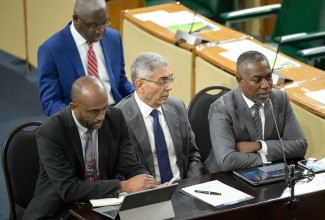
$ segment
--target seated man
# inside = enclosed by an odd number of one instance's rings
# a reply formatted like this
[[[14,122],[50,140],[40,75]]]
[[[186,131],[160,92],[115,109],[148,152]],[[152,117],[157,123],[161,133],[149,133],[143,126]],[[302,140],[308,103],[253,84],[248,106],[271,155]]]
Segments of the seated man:
[[[72,20],[67,26],[44,42],[38,49],[39,94],[41,103],[43,110],[48,117],[68,105],[71,100],[70,95],[71,87],[74,81],[79,78],[86,75],[90,75],[98,77],[103,83],[107,91],[109,104],[112,105],[118,102],[124,97],[134,92],[134,87],[127,79],[125,75],[124,62],[124,58],[122,42],[119,32],[113,29],[107,27],[110,23],[107,11],[106,2],[103,0],[76,0]]]
[[[156,187],[156,182],[152,176],[148,175],[148,171],[142,166],[137,157],[130,141],[127,127],[122,112],[117,108],[108,106],[107,92],[103,84],[98,78],[90,76],[84,76],[75,81],[72,87],[71,96],[72,102],[66,107],[44,121],[37,133],[37,141],[40,160],[40,171],[34,195],[24,214],[24,219],[67,219],[69,215],[68,210],[75,207],[75,202],[78,202],[107,197],[117,197],[119,192],[134,192]],[[121,181],[115,177],[118,172],[127,180]]]
[[[241,169],[260,165],[274,161],[283,161],[283,153],[276,127],[272,114],[273,110],[285,153],[286,158],[298,158],[304,157],[307,149],[307,143],[302,130],[294,114],[288,97],[286,93],[280,90],[272,88],[272,71],[266,57],[262,54],[256,51],[247,51],[240,55],[237,61],[237,74],[236,78],[239,86],[221,97],[211,105],[208,116],[212,145],[212,149],[207,159],[204,164],[204,170],[211,173],[221,171],[228,171]]]
[[[152,53],[142,53],[133,62],[131,66],[131,76],[135,89],[135,93],[126,97],[116,106],[122,110],[129,129],[131,140],[136,152],[142,163],[156,179],[157,182],[165,183],[174,177],[178,179],[201,175],[202,171],[202,167],[201,158],[195,142],[195,137],[188,120],[187,113],[184,103],[180,100],[169,96],[174,78],[173,74],[169,67],[166,59],[158,54]]]

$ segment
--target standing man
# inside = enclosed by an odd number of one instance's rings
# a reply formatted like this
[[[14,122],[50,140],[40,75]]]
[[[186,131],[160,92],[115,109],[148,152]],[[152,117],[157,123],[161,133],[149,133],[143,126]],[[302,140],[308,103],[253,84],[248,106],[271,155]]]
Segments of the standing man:
[[[117,106],[122,110],[128,126],[132,144],[142,163],[156,179],[157,182],[165,183],[174,177],[178,179],[202,175],[202,165],[200,155],[195,142],[195,137],[188,120],[186,109],[184,103],[180,100],[169,96],[174,78],[166,59],[158,54],[148,52],[139,55],[133,62],[131,66],[131,75],[132,81],[135,87],[135,93],[124,98]]]
[[[43,110],[48,117],[68,105],[71,100],[70,94],[72,83],[77,79],[86,75],[92,75],[97,77],[102,81],[105,86],[107,91],[109,104],[112,105],[120,101],[121,99],[134,91],[134,87],[127,79],[125,75],[124,65],[124,56],[121,38],[118,31],[107,27],[110,23],[107,11],[105,0],[76,0],[73,17],[73,21],[68,24],[65,28],[51,37],[41,45],[38,51],[39,91],[40,100]]]
[[[212,144],[212,149],[207,159],[204,164],[204,170],[211,173],[221,171],[228,171],[246,168],[273,162],[274,161],[283,161],[283,156],[282,149],[273,117],[271,112],[273,111],[282,141],[286,158],[299,158],[304,157],[307,149],[307,143],[301,128],[294,114],[287,94],[283,91],[272,88],[272,71],[266,57],[258,51],[247,51],[240,55],[237,61],[237,74],[236,78],[239,86],[227,93],[211,104],[208,117]]]
[[[135,153],[129,138],[128,130],[122,112],[114,107],[108,106],[107,92],[103,84],[98,78],[91,76],[78,78],[72,86],[71,96],[72,102],[66,107],[43,122],[37,133],[37,141],[40,160],[40,170],[33,199],[29,204],[24,215],[24,219],[65,219],[69,218],[68,210],[75,207],[75,202],[79,202],[108,197],[117,197],[119,192],[134,192],[156,187],[156,181],[140,163]],[[116,178],[117,173],[125,178],[124,182]]]

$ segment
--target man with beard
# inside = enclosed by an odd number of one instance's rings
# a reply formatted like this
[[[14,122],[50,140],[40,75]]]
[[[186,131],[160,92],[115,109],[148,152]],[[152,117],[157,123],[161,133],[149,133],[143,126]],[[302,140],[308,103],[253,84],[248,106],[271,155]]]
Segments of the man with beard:
[[[100,78],[107,90],[109,104],[112,105],[118,102],[124,97],[130,94],[134,91],[134,86],[126,79],[124,66],[125,68],[123,49],[121,38],[119,32],[113,29],[107,27],[110,23],[107,11],[106,2],[103,0],[76,0],[72,20],[66,27],[48,39],[40,46],[38,51],[39,93],[41,103],[43,110],[48,117],[68,105],[71,100],[70,95],[71,87],[74,81],[79,78],[86,75],[92,75]]]
[[[98,78],[90,76],[84,76],[75,81],[72,87],[71,96],[72,100],[69,105],[47,119],[39,128],[37,134],[37,141],[40,159],[40,172],[33,198],[25,212],[24,219],[65,219],[69,218],[68,210],[75,207],[75,202],[79,202],[108,197],[117,197],[119,192],[134,192],[156,187],[156,181],[140,163],[130,142],[128,131],[122,112],[117,108],[108,106],[107,92],[103,84]],[[125,177],[121,180],[116,178],[117,174]]]
[[[307,143],[302,130],[294,114],[288,97],[286,93],[280,90],[272,88],[272,72],[267,58],[259,52],[255,51],[248,51],[241,54],[237,61],[237,74],[236,78],[239,86],[221,97],[211,105],[208,116],[212,145],[212,149],[207,159],[204,164],[205,171],[210,173],[222,171],[228,171],[241,169],[283,160],[282,148],[272,114],[273,110],[285,153],[286,158],[303,158],[307,149]]]
[[[157,182],[165,183],[169,181],[174,177],[177,180],[184,178],[199,176],[202,172],[202,167],[201,158],[195,142],[195,137],[188,120],[186,109],[184,103],[180,100],[173,97],[169,97],[169,93],[172,89],[172,85],[174,77],[166,59],[160,55],[155,53],[146,52],[141,54],[136,57],[131,66],[131,76],[135,89],[133,94],[126,97],[119,103],[115,106],[122,110],[129,130],[131,141],[142,163],[156,179]]]

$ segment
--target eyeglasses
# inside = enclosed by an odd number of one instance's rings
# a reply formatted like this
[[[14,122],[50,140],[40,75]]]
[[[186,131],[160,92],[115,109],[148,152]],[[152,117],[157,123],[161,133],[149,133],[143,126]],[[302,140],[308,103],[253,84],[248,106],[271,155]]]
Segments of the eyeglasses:
[[[108,18],[108,21],[103,25],[102,25],[95,27],[89,27],[87,23],[82,20],[84,19],[81,19],[77,14],[76,17],[80,19],[89,30],[90,32],[94,32],[100,30],[100,29],[105,30],[105,28],[111,24],[110,18]]]
[[[154,83],[162,87],[166,87],[168,85],[173,83],[175,79],[176,78],[172,76],[171,78],[170,76],[170,79],[163,81],[159,82],[153,81],[147,79],[141,78],[139,79]]]

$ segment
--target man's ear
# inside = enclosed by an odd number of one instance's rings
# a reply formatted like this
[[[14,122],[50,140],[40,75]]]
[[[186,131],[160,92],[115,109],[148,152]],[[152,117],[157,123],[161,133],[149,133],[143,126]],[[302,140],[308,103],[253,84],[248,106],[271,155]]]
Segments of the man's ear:
[[[141,92],[145,91],[144,90],[143,85],[144,87],[144,84],[142,80],[140,79],[136,79],[134,83],[135,89]]]
[[[242,77],[238,75],[236,75],[236,80],[239,86],[242,87]]]

